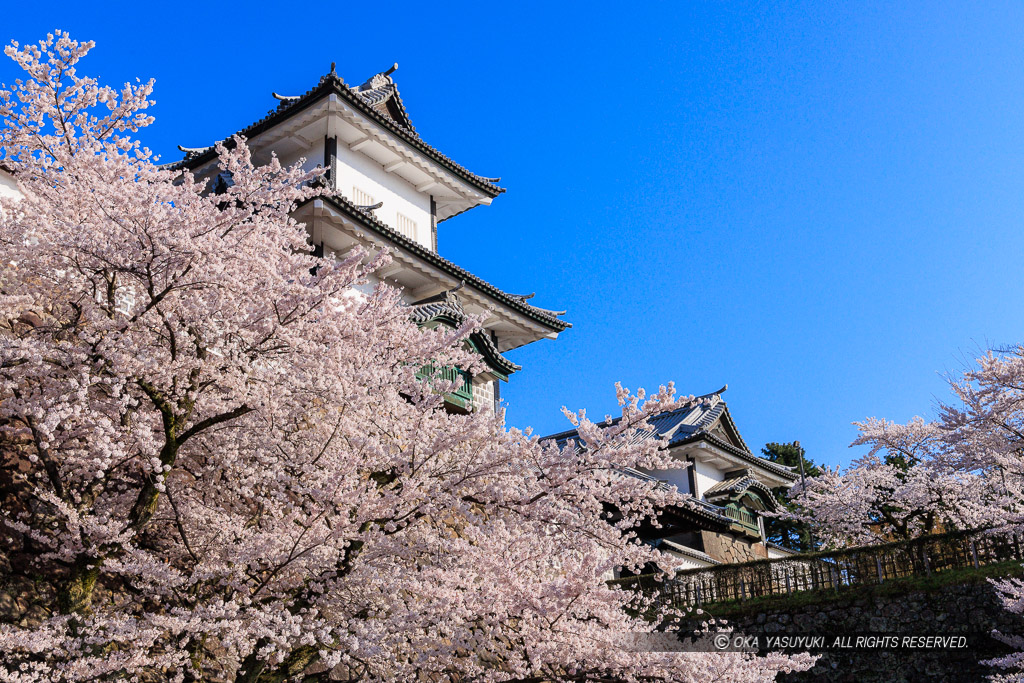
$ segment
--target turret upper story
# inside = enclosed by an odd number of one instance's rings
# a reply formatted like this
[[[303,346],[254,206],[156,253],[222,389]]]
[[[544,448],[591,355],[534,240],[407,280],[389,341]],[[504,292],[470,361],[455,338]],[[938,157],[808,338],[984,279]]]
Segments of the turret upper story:
[[[312,88],[300,95],[272,94],[278,105],[263,118],[238,132],[249,140],[256,162],[267,162],[273,153],[286,165],[302,159],[309,169],[321,164],[328,169],[328,182],[355,205],[367,207],[381,205],[372,210],[376,219],[419,244],[436,252],[436,224],[477,206],[488,204],[505,190],[496,184],[500,179],[483,177],[466,169],[423,141],[412,123],[391,76],[398,64],[357,86],[349,86],[338,75],[332,63],[331,71]],[[190,168],[199,178],[211,178],[218,173],[214,145],[197,148],[180,147],[187,157],[174,166]]]
[[[544,338],[552,339],[572,325],[558,317],[566,313],[536,307],[527,302],[534,296],[509,294],[440,256],[437,249],[437,224],[477,206],[488,205],[505,190],[497,185],[500,179],[474,174],[422,140],[412,123],[392,77],[397,64],[356,86],[347,85],[332,68],[316,85],[301,95],[272,94],[278,105],[263,118],[236,133],[246,137],[256,163],[267,163],[274,155],[285,165],[302,161],[304,168],[325,167],[327,181],[337,196],[315,198],[296,209],[295,218],[307,225],[312,243],[325,254],[342,254],[357,246],[367,251],[367,260],[386,248],[393,261],[376,272],[376,280],[399,288],[420,324],[434,324],[435,319],[422,319],[425,311],[446,311],[436,319],[446,325],[466,314],[485,317],[484,330],[471,341],[493,371],[472,380],[477,395],[467,402],[476,405],[478,396],[498,398],[498,383],[520,368],[499,354]],[[180,147],[186,157],[168,167],[189,170],[212,188],[231,181],[220,170],[214,144],[197,148]],[[232,146],[234,133],[222,139],[226,146]]]

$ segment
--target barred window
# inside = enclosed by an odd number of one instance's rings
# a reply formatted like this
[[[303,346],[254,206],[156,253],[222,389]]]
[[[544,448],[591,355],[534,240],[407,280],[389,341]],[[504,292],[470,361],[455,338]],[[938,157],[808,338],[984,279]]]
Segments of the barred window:
[[[415,240],[416,236],[416,222],[407,216],[401,213],[397,213],[397,229],[400,233],[409,238]]]
[[[353,187],[352,202],[358,206],[370,206],[376,203],[373,197],[368,193],[357,187]]]

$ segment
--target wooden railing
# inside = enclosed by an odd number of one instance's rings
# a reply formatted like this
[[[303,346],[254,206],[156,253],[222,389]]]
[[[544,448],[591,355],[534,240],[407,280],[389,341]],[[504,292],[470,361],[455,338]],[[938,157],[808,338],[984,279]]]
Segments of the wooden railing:
[[[671,579],[650,575],[617,579],[612,582],[625,588],[652,593],[678,607],[691,607],[727,601],[816,590],[839,590],[881,584],[892,579],[985,566],[1013,560],[1024,560],[1024,530],[1015,527],[954,532],[885,544],[836,551],[803,554],[782,558],[681,571]]]
[[[457,389],[444,395],[446,401],[466,410],[471,410],[473,405],[473,388],[471,375],[467,372],[458,368],[449,366],[438,368],[428,365],[418,371],[417,376],[421,378],[429,378],[435,381],[444,382],[454,382],[460,377],[462,382]]]
[[[738,522],[755,530],[759,529],[757,518],[751,513],[745,510],[732,508],[727,506],[723,508],[723,511],[726,516],[737,521]]]

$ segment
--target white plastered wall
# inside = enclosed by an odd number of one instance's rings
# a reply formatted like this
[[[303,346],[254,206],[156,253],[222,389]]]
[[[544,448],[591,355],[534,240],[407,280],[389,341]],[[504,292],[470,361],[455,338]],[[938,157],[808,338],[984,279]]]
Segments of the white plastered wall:
[[[689,475],[686,461],[680,461],[680,467],[670,469],[652,470],[647,473],[656,478],[676,487],[679,493],[688,494],[692,493],[690,489]]]
[[[697,459],[694,463],[694,470],[695,482],[697,490],[695,494],[698,497],[702,497],[707,490],[714,485],[724,479],[724,472],[709,464]]]
[[[372,212],[375,217],[389,227],[410,238],[428,249],[433,250],[433,240],[431,230],[430,194],[417,192],[415,188],[399,176],[385,172],[380,164],[357,151],[353,151],[339,139],[337,154],[337,175],[336,186],[345,198],[358,204],[363,204],[367,198],[354,196],[357,188],[372,200],[369,204],[383,202],[382,207]],[[285,166],[293,164],[304,158],[303,168],[310,170],[323,163],[324,149],[316,145],[312,148],[280,155],[280,162]],[[404,223],[400,221],[400,215],[407,219]],[[413,229],[408,222],[415,224]]]
[[[6,171],[0,170],[0,196],[5,197],[18,198],[22,197],[22,194],[18,187],[16,182],[13,177],[8,173]]]
[[[695,559],[675,552],[667,551],[666,554],[672,558],[674,564],[673,569],[678,571],[679,570],[710,567],[715,565],[711,563]]]
[[[382,207],[374,211],[374,215],[382,222],[427,248],[432,250],[430,195],[418,191],[399,176],[385,172],[380,164],[340,143],[337,155],[338,165],[336,186],[347,199],[359,202],[354,196],[354,189],[357,188],[371,197],[373,203],[383,202]],[[415,224],[414,229],[400,224],[399,215]]]
[[[770,546],[766,546],[767,553],[769,559],[776,559],[788,557],[792,556],[794,553],[786,551]]]

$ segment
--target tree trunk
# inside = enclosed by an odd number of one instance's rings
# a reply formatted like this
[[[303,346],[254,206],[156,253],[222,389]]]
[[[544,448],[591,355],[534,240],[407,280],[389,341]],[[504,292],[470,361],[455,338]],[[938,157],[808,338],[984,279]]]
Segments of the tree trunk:
[[[73,567],[67,580],[58,590],[58,606],[61,614],[83,614],[90,612],[93,592],[100,568],[99,561],[92,559],[79,558]]]

